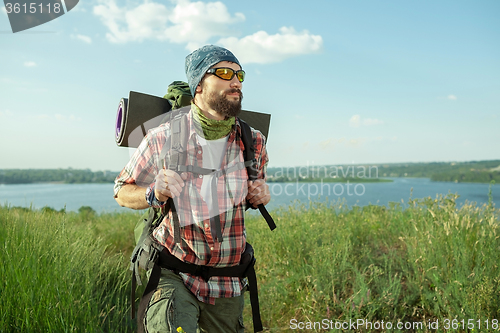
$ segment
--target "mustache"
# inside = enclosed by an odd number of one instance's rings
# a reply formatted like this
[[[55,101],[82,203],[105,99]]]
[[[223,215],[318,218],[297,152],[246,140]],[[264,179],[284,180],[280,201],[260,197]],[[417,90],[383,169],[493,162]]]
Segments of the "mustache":
[[[243,95],[240,89],[234,88],[233,88],[226,90],[224,93],[225,96],[229,95],[227,94],[238,93],[240,97],[240,100],[243,96]]]

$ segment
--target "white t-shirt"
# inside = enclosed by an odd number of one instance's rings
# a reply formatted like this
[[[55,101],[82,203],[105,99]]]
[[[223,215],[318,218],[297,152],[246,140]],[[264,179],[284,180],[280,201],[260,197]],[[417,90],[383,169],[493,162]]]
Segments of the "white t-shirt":
[[[198,141],[202,148],[203,152],[203,168],[220,170],[222,164],[222,160],[225,154],[227,144],[229,135],[217,140],[207,140],[203,138],[197,134]],[[212,207],[214,197],[212,193],[211,184],[213,178],[213,174],[203,175],[203,182],[201,188],[201,195],[203,199],[206,203],[209,209],[210,214],[212,217],[214,213]]]

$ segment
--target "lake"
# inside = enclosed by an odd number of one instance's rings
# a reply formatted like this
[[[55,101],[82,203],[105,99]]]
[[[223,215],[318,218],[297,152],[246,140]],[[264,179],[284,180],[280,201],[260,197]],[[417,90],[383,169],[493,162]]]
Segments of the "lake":
[[[331,201],[344,200],[349,206],[356,205],[362,206],[370,204],[386,205],[390,202],[407,202],[410,197],[410,192],[413,187],[413,198],[434,197],[438,194],[456,193],[461,196],[457,201],[460,207],[465,201],[474,202],[480,205],[488,202],[488,194],[489,184],[436,182],[432,182],[426,178],[391,178],[394,182],[349,184],[339,183],[269,183],[272,199],[267,207],[272,210],[281,206],[291,205],[296,200],[306,203],[310,200],[317,201]],[[0,185],[0,204],[14,206],[31,207],[38,209],[47,206],[59,210],[65,207],[69,211],[76,211],[82,206],[89,206],[98,212],[119,212],[130,211],[130,209],[120,207],[113,198],[113,184],[18,184],[14,185]],[[500,185],[492,185],[493,201],[496,207],[500,207]]]

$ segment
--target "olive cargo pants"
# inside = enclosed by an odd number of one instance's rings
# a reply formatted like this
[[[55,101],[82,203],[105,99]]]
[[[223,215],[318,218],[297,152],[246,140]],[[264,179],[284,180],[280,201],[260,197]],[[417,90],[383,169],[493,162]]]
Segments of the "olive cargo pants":
[[[244,295],[232,298],[220,298],[216,300],[215,305],[207,304],[199,301],[185,286],[181,277],[168,269],[161,269],[161,277],[158,286],[152,297],[146,310],[144,321],[145,332],[150,333],[177,333],[177,328],[180,327],[187,333],[199,333],[203,332],[216,333],[243,333],[244,331],[242,314],[244,306]]]

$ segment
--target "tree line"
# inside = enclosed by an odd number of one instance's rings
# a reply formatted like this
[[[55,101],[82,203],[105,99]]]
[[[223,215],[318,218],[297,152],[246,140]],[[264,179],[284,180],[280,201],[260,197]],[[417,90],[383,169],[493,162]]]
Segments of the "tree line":
[[[8,169],[0,170],[0,184],[19,184],[42,183],[52,182],[67,183],[112,183],[118,174],[120,172],[104,171],[92,171],[89,169],[78,170],[80,169]]]
[[[273,182],[308,181],[315,181],[324,180],[329,178],[339,181],[355,178],[365,181],[375,180],[380,177],[382,178],[391,177],[416,177],[429,178],[434,181],[471,182],[488,183],[493,180],[498,184],[500,181],[500,160],[489,160],[485,161],[449,162],[394,163],[363,165],[310,165],[298,167],[288,167],[280,168],[274,167],[268,169],[268,181]]]
[[[440,173],[432,174],[431,179],[433,181],[438,181],[461,182],[489,183],[493,181],[500,184],[500,172],[471,171],[467,172],[462,172]]]
[[[319,166],[309,165],[300,167],[268,168],[267,172],[268,182],[321,181],[347,181],[380,181],[379,178],[394,177],[422,177],[429,178],[433,181],[471,182],[488,183],[494,181],[500,184],[500,160],[491,160],[489,161],[452,162],[410,163],[375,164],[371,165],[335,165]],[[92,171],[88,169],[70,169],[8,169],[0,170],[0,184],[23,184],[47,182],[72,183],[112,183],[120,172],[106,171]]]

